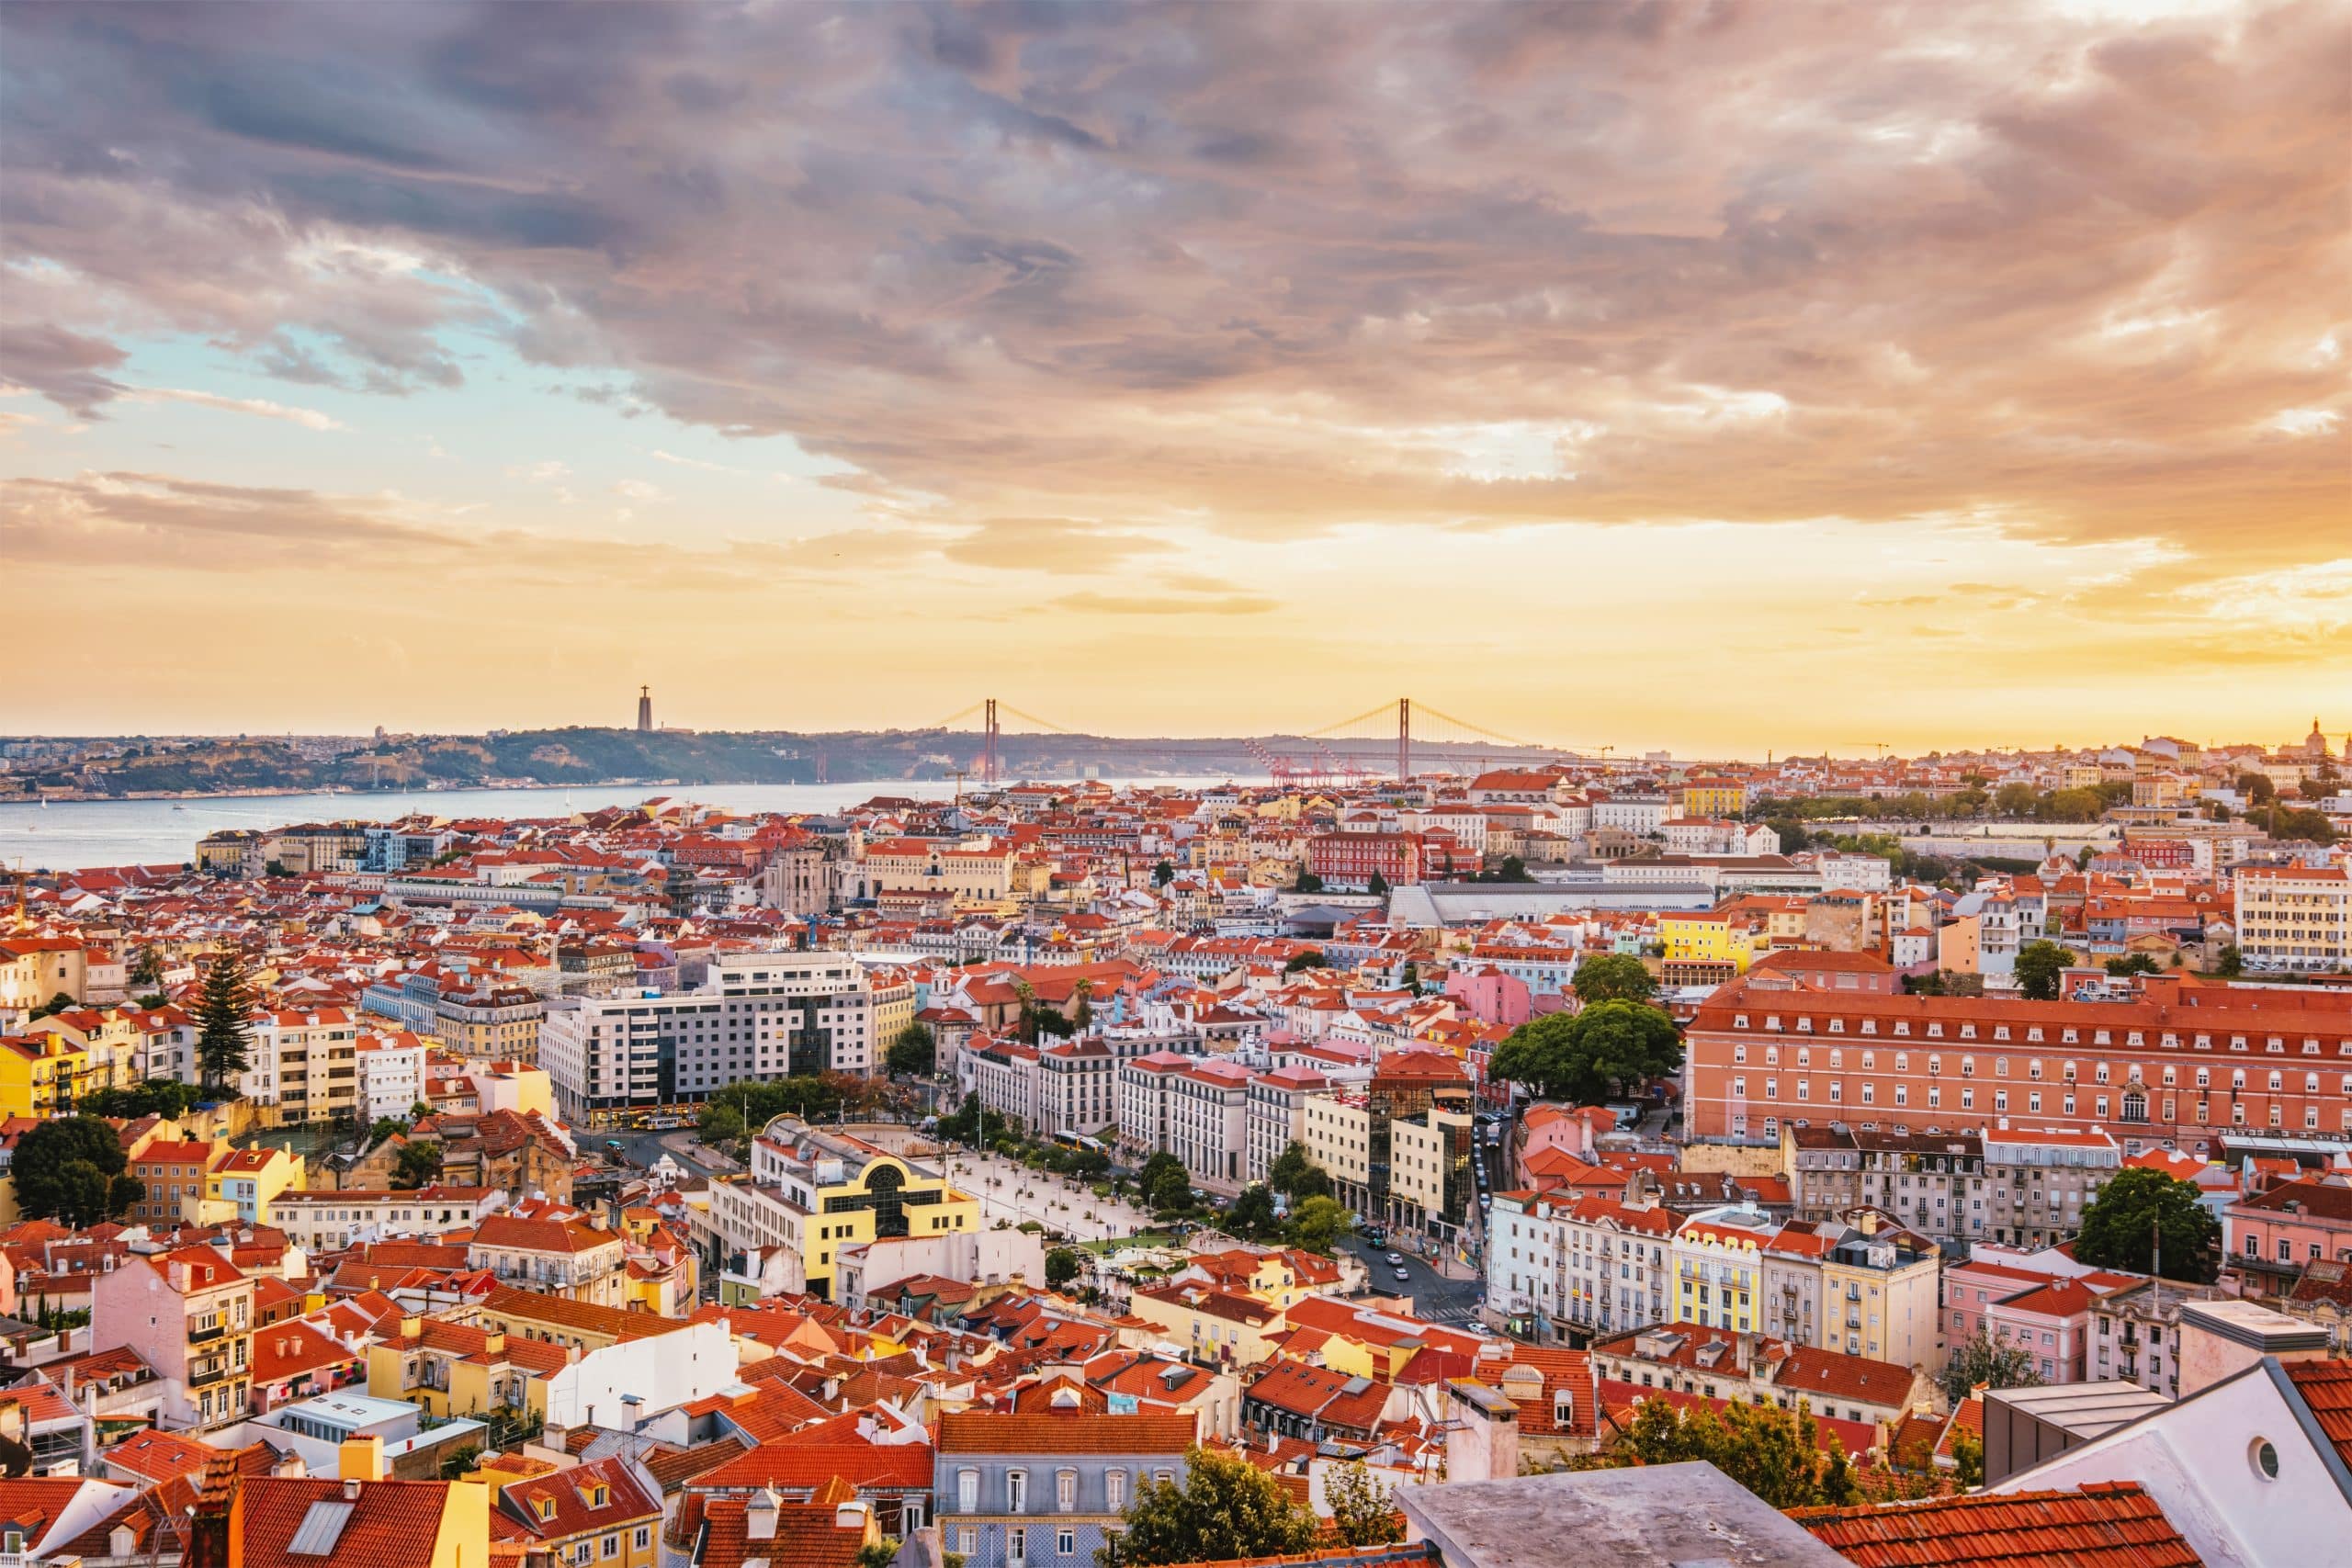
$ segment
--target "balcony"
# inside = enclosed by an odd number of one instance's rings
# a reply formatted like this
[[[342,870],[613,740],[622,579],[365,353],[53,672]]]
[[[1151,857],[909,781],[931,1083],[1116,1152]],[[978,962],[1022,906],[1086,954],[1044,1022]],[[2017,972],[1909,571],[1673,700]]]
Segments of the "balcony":
[[[188,1344],[200,1344],[218,1339],[227,1331],[226,1322],[219,1322],[208,1326],[190,1325],[187,1331],[186,1339]]]
[[[231,1368],[223,1364],[206,1371],[190,1373],[185,1380],[186,1386],[191,1389],[199,1389],[219,1383],[231,1375]]]

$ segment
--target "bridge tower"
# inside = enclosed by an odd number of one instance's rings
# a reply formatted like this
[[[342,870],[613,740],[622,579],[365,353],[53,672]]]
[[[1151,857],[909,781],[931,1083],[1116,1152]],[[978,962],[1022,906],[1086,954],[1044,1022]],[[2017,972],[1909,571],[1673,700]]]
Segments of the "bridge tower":
[[[1396,758],[1396,775],[1400,784],[1409,780],[1411,773],[1411,702],[1409,697],[1400,697],[1397,702],[1398,733]]]

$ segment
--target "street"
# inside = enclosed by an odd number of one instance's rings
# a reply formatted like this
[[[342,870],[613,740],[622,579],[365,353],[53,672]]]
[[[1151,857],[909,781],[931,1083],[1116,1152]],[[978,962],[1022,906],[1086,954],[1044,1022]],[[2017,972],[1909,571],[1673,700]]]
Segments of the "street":
[[[1402,1246],[1374,1247],[1355,1236],[1341,1245],[1363,1261],[1370,1272],[1374,1291],[1410,1296],[1415,1315],[1430,1322],[1455,1326],[1476,1325],[1479,1320],[1477,1303],[1484,1283],[1478,1279],[1447,1279],[1438,1273],[1428,1262]],[[1395,1277],[1397,1266],[1386,1262],[1386,1253],[1393,1250],[1400,1256],[1409,1279],[1400,1281]]]

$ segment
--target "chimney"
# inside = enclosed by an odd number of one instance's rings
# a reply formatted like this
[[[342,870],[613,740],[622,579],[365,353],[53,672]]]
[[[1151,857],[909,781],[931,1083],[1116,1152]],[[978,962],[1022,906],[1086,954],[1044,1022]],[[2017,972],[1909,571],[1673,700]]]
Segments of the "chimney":
[[[379,1436],[368,1435],[346,1439],[339,1445],[337,1454],[339,1475],[346,1481],[381,1481],[387,1474],[383,1441]]]
[[[862,1537],[867,1534],[872,1516],[871,1506],[867,1502],[854,1499],[839,1504],[836,1508],[835,1526],[837,1529],[858,1531]]]
[[[745,1524],[747,1539],[754,1540],[775,1540],[780,1509],[778,1499],[773,1491],[763,1487],[745,1504]]]

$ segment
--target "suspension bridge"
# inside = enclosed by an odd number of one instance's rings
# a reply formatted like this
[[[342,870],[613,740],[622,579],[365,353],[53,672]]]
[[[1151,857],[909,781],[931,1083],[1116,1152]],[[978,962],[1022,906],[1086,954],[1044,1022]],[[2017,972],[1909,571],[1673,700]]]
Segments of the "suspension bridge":
[[[1488,767],[1560,762],[1608,766],[1613,745],[1572,745],[1516,737],[1451,715],[1408,697],[1400,697],[1319,728],[1263,736],[1154,742],[1162,752],[1194,750],[1204,757],[1229,758],[1237,746],[1279,784],[1317,788],[1359,784],[1379,778],[1409,779],[1414,775],[1417,742],[1426,759]],[[983,785],[1000,783],[1006,720],[1029,728],[1027,732],[1103,739],[1031,714],[996,697],[978,700],[926,728],[949,734],[971,734],[978,742],[967,771]]]

